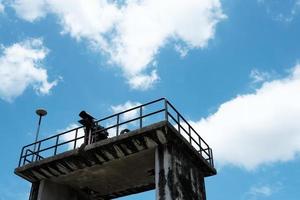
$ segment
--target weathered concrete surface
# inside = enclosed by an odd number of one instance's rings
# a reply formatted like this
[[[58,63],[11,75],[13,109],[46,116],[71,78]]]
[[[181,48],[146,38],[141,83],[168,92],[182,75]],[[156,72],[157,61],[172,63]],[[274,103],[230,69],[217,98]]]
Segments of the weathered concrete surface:
[[[171,144],[167,144],[157,148],[155,156],[155,169],[156,191],[156,200],[205,200],[206,198],[204,180],[204,178],[201,167],[200,169],[193,160],[191,156],[183,149],[178,149],[175,145]]]
[[[48,180],[44,180],[40,182],[39,186],[38,195],[36,200],[89,200],[88,196],[86,195],[82,192],[74,189],[68,186],[52,182]]]
[[[125,158],[121,159],[117,159],[110,162],[105,163],[102,165],[96,165],[89,168],[85,168],[74,172],[68,175],[52,178],[52,181],[65,184],[81,190],[88,190],[102,197],[107,196],[111,194],[121,193],[130,190],[134,193],[133,189],[137,189],[137,192],[139,192],[137,188],[143,188],[154,189],[155,185],[154,184],[155,180],[154,175],[154,149],[148,149],[150,150],[145,150],[138,153],[130,155]]]
[[[37,183],[32,183],[31,189],[30,193],[29,200],[37,200],[38,196],[38,194],[40,182],[35,182]]]

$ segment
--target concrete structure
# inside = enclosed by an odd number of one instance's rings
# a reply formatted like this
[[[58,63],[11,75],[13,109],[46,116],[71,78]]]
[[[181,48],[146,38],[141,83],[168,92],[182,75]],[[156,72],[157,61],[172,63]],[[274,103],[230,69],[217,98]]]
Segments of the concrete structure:
[[[16,174],[33,183],[30,200],[93,200],[110,199],[154,189],[156,189],[156,200],[206,200],[204,177],[215,175],[216,171],[212,162],[212,158],[206,159],[202,152],[195,149],[190,143],[169,121],[164,120],[159,122],[137,129],[128,133],[96,142],[86,146],[82,149],[78,148],[26,164],[15,169]]]

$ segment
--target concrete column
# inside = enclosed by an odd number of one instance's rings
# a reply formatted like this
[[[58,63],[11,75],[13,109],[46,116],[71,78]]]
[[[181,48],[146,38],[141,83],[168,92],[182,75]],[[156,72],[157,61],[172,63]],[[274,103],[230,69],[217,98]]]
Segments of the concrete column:
[[[39,184],[41,183],[37,182],[36,183],[32,183],[31,189],[30,193],[29,200],[37,200],[38,192],[39,188]]]
[[[38,192],[36,199],[31,199],[34,200],[90,200],[86,196],[79,191],[77,191],[67,186],[55,183],[48,180],[44,180],[39,183]]]
[[[175,149],[179,147],[169,144],[167,145],[161,146],[156,149],[155,160],[155,171],[156,193],[156,199],[159,200],[206,200],[205,187],[204,182],[204,178],[202,174],[200,169],[196,167],[189,155],[185,154],[182,149]]]

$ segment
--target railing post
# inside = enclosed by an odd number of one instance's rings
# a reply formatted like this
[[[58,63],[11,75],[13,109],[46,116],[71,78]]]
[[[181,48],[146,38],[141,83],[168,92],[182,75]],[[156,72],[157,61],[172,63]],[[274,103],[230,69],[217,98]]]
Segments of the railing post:
[[[201,154],[200,152],[201,156],[202,154],[201,142],[201,138],[200,135],[198,135],[199,145]]]
[[[31,162],[35,161],[34,160],[35,153],[34,155],[34,153],[36,148],[37,142],[35,142],[34,145],[34,150],[31,151],[32,155]],[[27,156],[27,151],[26,154]]]
[[[59,134],[56,138],[56,142],[54,151],[54,155],[56,155],[57,151],[57,147],[59,139]]]
[[[76,129],[75,134],[75,139],[74,137],[75,141],[74,139],[74,145],[73,149],[76,149],[77,139],[78,135],[77,137],[78,133],[78,129]]]
[[[180,118],[179,113],[176,112],[177,116],[178,127],[178,131],[180,134],[180,128],[181,130],[180,125]]]
[[[39,154],[41,143],[42,142],[39,142],[37,152],[34,152],[34,153],[36,156],[36,162],[38,160]]]
[[[142,105],[140,108],[140,128],[142,128],[142,118],[143,120],[142,115],[143,117],[142,109]]]
[[[24,148],[23,146],[21,152],[18,166],[20,167],[23,155],[24,149]]]
[[[164,104],[165,110],[165,120],[168,121],[168,104],[167,99],[164,99],[164,102],[165,106]]]
[[[211,167],[214,167],[213,154],[211,147],[210,149],[210,159]]]
[[[117,121],[116,132],[116,136],[120,135],[119,134],[119,118],[120,118],[118,113],[117,117]]]
[[[191,132],[191,128],[188,124],[189,130],[189,142],[191,145],[192,141],[192,136]],[[199,145],[200,145],[200,144],[199,143]],[[201,148],[200,149],[201,151]]]
[[[25,152],[23,163],[23,165],[24,165],[27,159],[27,156],[28,148]],[[33,154],[32,155],[33,157]],[[33,161],[33,158],[32,159]]]

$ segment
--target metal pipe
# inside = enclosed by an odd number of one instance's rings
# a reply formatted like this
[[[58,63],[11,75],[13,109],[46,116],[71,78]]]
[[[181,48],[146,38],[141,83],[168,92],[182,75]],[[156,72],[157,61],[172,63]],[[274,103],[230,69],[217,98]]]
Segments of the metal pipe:
[[[36,113],[39,117],[38,125],[37,128],[35,140],[34,149],[33,151],[35,152],[36,150],[36,146],[37,142],[40,129],[42,118],[43,116],[47,115],[47,111],[44,109],[38,109],[37,108]]]

